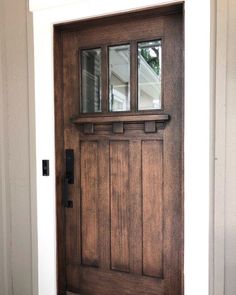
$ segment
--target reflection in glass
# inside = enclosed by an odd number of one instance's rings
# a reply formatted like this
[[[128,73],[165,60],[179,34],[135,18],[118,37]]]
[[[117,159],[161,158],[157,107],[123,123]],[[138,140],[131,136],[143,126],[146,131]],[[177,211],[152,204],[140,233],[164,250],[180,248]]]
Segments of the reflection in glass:
[[[156,40],[158,41],[154,41],[144,42],[138,43],[138,110],[144,110],[161,109],[161,76],[162,72],[161,63],[161,40]]]
[[[101,49],[92,49],[88,50],[83,50],[81,58],[82,62],[82,112],[85,113],[101,112]]]
[[[119,111],[130,111],[130,45],[122,45],[120,46],[115,46],[109,47],[109,110],[114,112]]]

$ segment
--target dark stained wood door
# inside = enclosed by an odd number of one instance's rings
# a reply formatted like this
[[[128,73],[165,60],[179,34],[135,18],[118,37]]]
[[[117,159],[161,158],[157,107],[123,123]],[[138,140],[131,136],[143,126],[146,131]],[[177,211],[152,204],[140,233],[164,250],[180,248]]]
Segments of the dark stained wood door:
[[[58,254],[58,294],[69,292],[85,295],[183,295],[183,18],[181,5],[173,5],[160,8],[77,22],[55,27],[55,102],[56,136],[57,208]],[[129,82],[119,82],[129,93],[118,89],[113,91],[111,79],[112,58],[118,60],[122,56],[125,60],[129,59]],[[74,183],[65,183],[66,166],[65,149],[74,150]],[[128,46],[129,54],[124,51],[114,57],[113,46],[118,53],[117,46]],[[158,101],[147,98],[153,93],[154,86],[159,89]],[[91,49],[93,53],[92,75],[84,66],[91,65]],[[145,42],[158,42],[160,47],[147,47]],[[157,77],[152,81],[145,82],[150,75]],[[159,60],[152,60],[158,50]],[[69,206],[65,207],[65,196],[69,201]],[[85,101],[84,97],[92,102],[92,107]],[[100,62],[100,67],[93,61]],[[122,74],[117,69],[117,76]],[[113,112],[112,107],[119,109]],[[100,58],[94,59],[95,55]]]

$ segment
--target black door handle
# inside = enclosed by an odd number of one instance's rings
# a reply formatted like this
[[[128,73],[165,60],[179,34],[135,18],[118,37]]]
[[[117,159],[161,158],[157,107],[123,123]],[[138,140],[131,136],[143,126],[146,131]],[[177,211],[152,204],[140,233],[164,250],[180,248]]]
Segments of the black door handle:
[[[64,207],[69,208],[73,208],[73,201],[69,200],[69,185],[74,184],[74,151],[71,149],[66,149],[65,153],[66,161],[66,168],[64,181],[64,185],[63,200]]]

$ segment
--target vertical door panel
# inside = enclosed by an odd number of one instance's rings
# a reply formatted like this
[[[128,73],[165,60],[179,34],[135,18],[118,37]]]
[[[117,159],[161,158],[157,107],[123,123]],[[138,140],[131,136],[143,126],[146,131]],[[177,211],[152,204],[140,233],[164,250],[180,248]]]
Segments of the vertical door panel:
[[[129,160],[128,156],[129,150],[129,145],[128,141],[110,141],[110,180],[111,202],[111,268],[115,270],[121,270],[119,271],[129,272],[129,194],[129,178],[128,174]]]
[[[98,194],[99,228],[99,244],[100,262],[99,266],[102,270],[106,271],[110,270],[110,211],[110,202],[109,169],[109,141],[100,141],[98,144],[98,167],[99,177],[98,190]]]
[[[82,264],[92,266],[98,266],[98,214],[97,210],[98,188],[98,146],[97,142],[81,142],[81,185],[82,195],[81,202],[82,220],[81,225],[82,229],[81,233],[82,237]]]
[[[129,148],[129,161],[130,165],[129,174],[129,183],[130,213],[130,229],[129,233],[130,241],[130,273],[142,275],[142,192],[141,165],[142,167],[141,158],[141,140],[131,140]]]
[[[143,274],[149,276],[158,277],[162,277],[163,267],[163,203],[162,199],[163,189],[163,185],[162,148],[162,141],[142,141],[142,174],[143,196]]]

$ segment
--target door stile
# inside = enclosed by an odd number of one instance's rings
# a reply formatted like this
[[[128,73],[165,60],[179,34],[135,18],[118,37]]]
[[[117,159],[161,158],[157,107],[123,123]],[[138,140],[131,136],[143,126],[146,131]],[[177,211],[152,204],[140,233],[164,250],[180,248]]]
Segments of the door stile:
[[[66,246],[64,242],[65,237],[66,233],[65,224],[65,212],[64,207],[62,202],[63,196],[64,170],[65,172],[64,161],[64,136],[63,129],[64,125],[63,114],[63,65],[62,38],[62,34],[60,30],[54,29],[54,76],[55,86],[54,90],[55,102],[55,150],[56,162],[55,160],[56,168],[56,209],[57,231],[57,277],[58,295],[65,295],[64,290],[66,290]]]
[[[183,73],[177,69],[182,69],[183,61],[183,40],[177,36],[182,36],[182,17],[178,15],[174,16],[166,16],[164,25],[165,29],[165,45],[163,53],[163,66],[165,69],[164,90],[165,104],[165,111],[171,114],[171,120],[170,124],[166,126],[164,134],[164,167],[163,171],[164,175],[164,228],[164,276],[166,279],[164,294],[171,294],[172,290],[181,290],[183,277],[183,271],[182,267],[183,259],[183,225],[182,221],[183,211],[183,173],[182,169],[183,157],[183,89]]]

